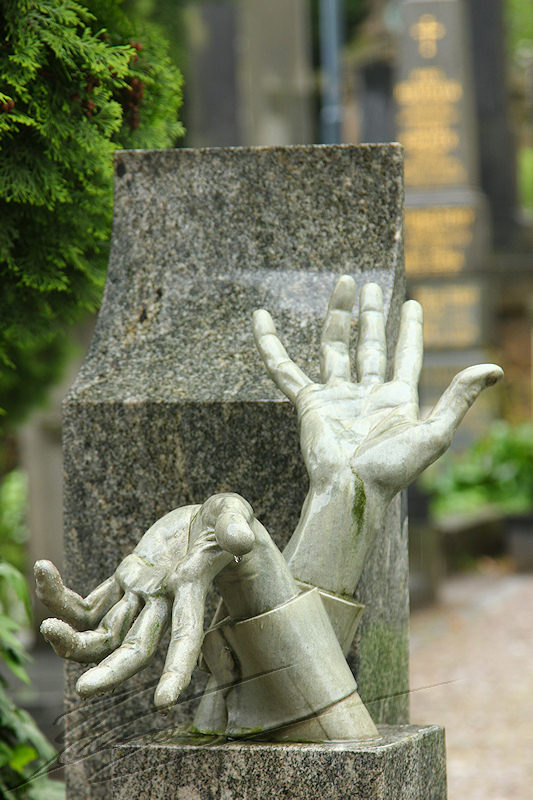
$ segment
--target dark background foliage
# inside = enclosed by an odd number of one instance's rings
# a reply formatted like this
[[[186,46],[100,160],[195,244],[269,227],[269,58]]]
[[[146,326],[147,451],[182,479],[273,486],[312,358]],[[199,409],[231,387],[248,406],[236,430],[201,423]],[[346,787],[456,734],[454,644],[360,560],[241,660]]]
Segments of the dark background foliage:
[[[112,153],[118,149],[172,146],[183,131],[177,114],[181,101],[181,75],[168,57],[166,41],[156,26],[143,21],[142,28],[127,17],[116,0],[91,0],[84,6],[72,0],[0,0],[0,73],[3,79],[0,88],[0,271],[2,290],[0,297],[0,405],[10,426],[18,422],[32,405],[39,401],[51,381],[55,380],[68,350],[66,327],[97,307],[105,278],[112,209]]]

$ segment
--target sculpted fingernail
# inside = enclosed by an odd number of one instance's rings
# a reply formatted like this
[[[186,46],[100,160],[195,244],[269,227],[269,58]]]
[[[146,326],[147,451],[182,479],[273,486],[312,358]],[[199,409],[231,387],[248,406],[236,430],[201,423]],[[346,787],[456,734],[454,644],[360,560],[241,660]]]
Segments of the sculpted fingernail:
[[[170,709],[176,702],[183,688],[180,684],[179,676],[172,674],[162,675],[154,696],[154,702],[157,708],[164,713]]]
[[[97,667],[90,670],[80,677],[76,685],[76,691],[81,697],[86,698],[106,693],[108,689],[106,683],[109,676],[106,670]]]
[[[215,525],[215,536],[220,546],[225,550],[240,558],[247,553],[251,551],[255,543],[255,536],[242,515],[231,512],[225,512],[219,516]]]
[[[338,280],[332,296],[332,301],[335,301],[337,306],[340,310],[351,311],[355,300],[356,292],[356,285],[354,280],[350,275],[344,274]]]
[[[69,658],[75,647],[75,635],[70,626],[66,623],[58,619],[50,618],[43,621],[40,627],[40,630],[43,636],[49,643],[57,654],[65,658]]]
[[[61,579],[60,574],[56,567],[49,561],[45,560],[40,560],[35,563],[34,568],[34,575],[36,583],[36,587],[39,598],[43,599],[40,593],[46,593],[57,592],[61,587]]]

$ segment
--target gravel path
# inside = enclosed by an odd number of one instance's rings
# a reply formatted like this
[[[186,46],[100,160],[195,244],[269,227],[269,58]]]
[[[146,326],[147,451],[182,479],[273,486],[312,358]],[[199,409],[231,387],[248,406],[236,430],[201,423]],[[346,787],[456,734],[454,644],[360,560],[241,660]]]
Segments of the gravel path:
[[[498,574],[488,561],[483,572],[449,579],[444,585],[439,604],[433,608],[413,612],[411,619],[411,719],[417,723],[437,723],[446,726],[449,800],[533,800],[533,575]]]

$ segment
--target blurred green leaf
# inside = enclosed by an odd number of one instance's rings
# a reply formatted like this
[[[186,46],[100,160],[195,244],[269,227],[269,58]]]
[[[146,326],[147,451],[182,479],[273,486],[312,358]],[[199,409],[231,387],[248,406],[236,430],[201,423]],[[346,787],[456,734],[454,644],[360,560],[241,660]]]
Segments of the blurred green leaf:
[[[478,511],[482,508],[493,507],[504,513],[525,513],[533,510],[533,424],[529,422],[516,426],[500,421],[492,424],[486,435],[465,452],[459,455],[449,453],[421,479],[422,486],[432,495],[432,511],[437,516]]]
[[[26,521],[27,503],[27,481],[25,473],[19,469],[15,469],[5,475],[0,482],[0,562],[6,561],[12,564],[20,571],[25,571],[25,544],[27,540],[28,532]],[[0,574],[0,586],[3,578],[9,580],[9,576]],[[12,578],[15,582],[17,578]]]
[[[31,614],[30,599],[25,579],[21,572],[12,565],[2,560],[0,563],[0,608],[5,611],[9,611],[9,606],[4,599],[6,589],[9,588],[20,602],[25,611],[26,621],[30,622]]]
[[[16,745],[11,754],[9,762],[9,766],[16,771],[22,774],[25,767],[38,756],[37,751],[30,745],[24,743],[22,744]]]
[[[64,796],[64,785],[49,780],[45,769],[55,759],[55,750],[39,730],[29,714],[16,706],[8,694],[8,684],[5,676],[0,676],[0,797],[9,800],[58,800]],[[29,680],[24,667],[29,658],[17,635],[20,628],[20,621],[9,615],[13,595],[29,617],[29,603],[27,587],[23,576],[14,566],[5,562],[0,562],[0,659],[16,677],[28,684]]]

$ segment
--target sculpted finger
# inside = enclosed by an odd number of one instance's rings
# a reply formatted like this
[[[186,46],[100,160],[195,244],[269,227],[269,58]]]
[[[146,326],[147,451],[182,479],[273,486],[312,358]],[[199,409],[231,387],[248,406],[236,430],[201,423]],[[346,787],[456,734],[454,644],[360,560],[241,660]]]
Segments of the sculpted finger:
[[[175,704],[180,694],[188,685],[199,656],[203,640],[203,622],[206,592],[206,588],[199,583],[191,583],[187,582],[177,587],[173,608],[170,642],[163,672],[155,692],[154,701],[157,708],[164,710]]]
[[[386,346],[383,304],[383,297],[381,289],[377,284],[369,283],[362,288],[360,299],[359,334],[356,356],[358,379],[361,383],[381,383],[385,380],[386,364]]]
[[[264,308],[253,312],[253,324],[254,336],[258,350],[269,374],[280,390],[294,403],[299,391],[311,382],[302,370],[291,360],[277,335],[274,323],[269,313]]]
[[[60,657],[76,661],[80,663],[88,663],[100,661],[119,646],[123,639],[140,607],[140,599],[133,592],[128,592],[105,616],[96,631],[89,631],[79,632],[67,623],[58,619],[48,619],[43,622],[40,629],[42,634]]]
[[[349,345],[352,311],[356,294],[356,283],[350,275],[342,275],[337,282],[330,299],[321,337],[320,356],[321,379],[324,383],[332,379],[338,379],[351,380],[351,371],[349,353]]]
[[[235,493],[223,492],[211,496],[204,502],[193,519],[192,524],[194,528],[199,527],[212,528],[219,548],[209,547],[193,545],[189,552],[189,573],[194,562],[198,571],[198,575],[208,576],[212,569],[216,569],[221,555],[219,549],[236,556],[241,556],[249,552],[255,544],[255,534],[250,526],[254,519],[253,510],[249,503],[241,496]],[[191,577],[182,572],[180,577],[185,583]]]
[[[165,630],[168,619],[168,602],[161,597],[147,598],[146,604],[125,637],[122,645],[100,663],[100,665],[89,670],[81,676],[76,685],[76,690],[81,697],[89,697],[100,694],[115,688],[127,679],[149,664],[156,651]]]
[[[238,512],[231,510],[222,512],[217,519],[214,530],[215,537],[220,547],[235,556],[240,557],[251,551],[255,543],[255,536],[243,515]]]
[[[66,621],[78,629],[86,629],[94,627],[108,610],[119,600],[123,593],[118,581],[112,576],[102,583],[85,598],[65,586],[57,569],[52,562],[45,560],[36,561],[34,568],[37,596],[55,616]]]
[[[393,379],[405,382],[417,387],[423,360],[423,313],[421,305],[417,301],[412,300],[404,303],[402,308],[399,335],[395,353]]]
[[[440,448],[439,456],[449,445],[453,434],[466,413],[483,389],[496,383],[503,377],[503,371],[499,366],[492,364],[482,364],[465,369],[455,376],[451,383],[437,402],[435,406],[423,424],[431,428],[432,434]]]

